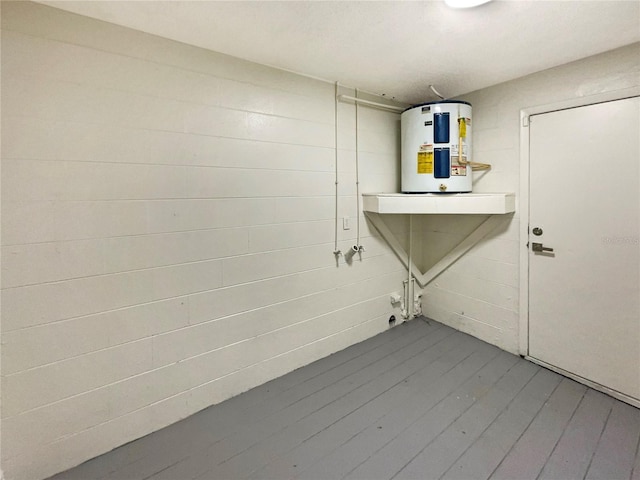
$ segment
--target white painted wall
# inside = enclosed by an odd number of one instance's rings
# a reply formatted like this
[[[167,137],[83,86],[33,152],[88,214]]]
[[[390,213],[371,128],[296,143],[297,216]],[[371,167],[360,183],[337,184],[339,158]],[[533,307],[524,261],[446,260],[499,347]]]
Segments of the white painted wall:
[[[362,220],[362,241],[367,253],[349,265],[334,259],[334,85],[284,72],[30,3],[2,2],[2,465],[8,479],[38,479],[60,471],[387,329],[390,314],[389,293],[400,290],[405,273],[399,261]],[[360,191],[394,191],[398,183],[399,115],[360,107]],[[339,104],[339,215],[352,217],[352,230],[338,232],[342,250],[355,243],[356,215],[353,105]]]
[[[621,91],[640,85],[640,43],[629,46],[468,94],[462,98],[473,104],[474,153],[476,161],[493,164],[492,170],[486,173],[476,172],[474,192],[512,191],[519,194],[520,170],[520,149],[529,147],[519,144],[520,126],[519,117],[521,109],[613,91]],[[505,218],[502,227],[476,246],[427,288],[423,298],[425,315],[476,336],[511,352],[518,353],[519,279],[519,213]],[[431,217],[422,221],[423,247],[424,262],[428,264],[458,243],[482,219],[474,217],[459,216],[455,217]],[[567,174],[567,184],[570,189],[571,176]]]

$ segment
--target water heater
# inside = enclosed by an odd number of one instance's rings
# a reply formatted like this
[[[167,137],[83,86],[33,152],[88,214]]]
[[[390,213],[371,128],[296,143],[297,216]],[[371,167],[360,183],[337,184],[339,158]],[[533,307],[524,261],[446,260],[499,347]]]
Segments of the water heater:
[[[427,103],[408,108],[401,115],[401,185],[402,193],[448,193],[471,192],[472,188],[471,147],[471,131],[472,109],[471,104],[462,101],[448,100]]]

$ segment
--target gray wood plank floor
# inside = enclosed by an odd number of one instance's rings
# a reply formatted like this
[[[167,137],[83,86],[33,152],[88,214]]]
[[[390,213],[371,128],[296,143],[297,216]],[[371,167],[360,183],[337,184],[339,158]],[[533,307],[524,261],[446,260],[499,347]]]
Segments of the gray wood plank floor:
[[[418,318],[314,363],[51,478],[62,480],[314,479],[640,479],[640,410],[469,336],[432,321]]]

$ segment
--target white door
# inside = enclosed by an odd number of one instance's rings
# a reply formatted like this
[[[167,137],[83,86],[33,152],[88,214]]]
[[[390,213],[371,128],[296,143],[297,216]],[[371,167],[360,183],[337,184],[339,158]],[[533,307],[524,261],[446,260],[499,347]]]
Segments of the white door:
[[[634,404],[640,395],[640,98],[631,98],[530,116],[529,285],[529,356],[629,397]],[[532,247],[534,242],[554,251],[535,252]]]

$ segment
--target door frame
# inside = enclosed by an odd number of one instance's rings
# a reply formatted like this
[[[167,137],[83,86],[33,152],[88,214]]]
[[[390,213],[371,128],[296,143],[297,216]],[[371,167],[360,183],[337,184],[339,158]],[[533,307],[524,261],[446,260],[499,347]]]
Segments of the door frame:
[[[582,97],[526,108],[520,110],[520,190],[518,207],[520,220],[519,232],[520,236],[519,261],[519,303],[518,350],[520,355],[528,358],[529,352],[529,250],[527,245],[529,234],[529,209],[530,191],[529,187],[530,177],[529,171],[530,165],[530,160],[529,156],[530,144],[529,116],[585,106],[640,96],[640,85],[634,87]],[[590,384],[587,380],[583,379],[557,368],[545,364],[544,366],[585,383]],[[543,364],[535,359],[529,359],[538,363]]]

